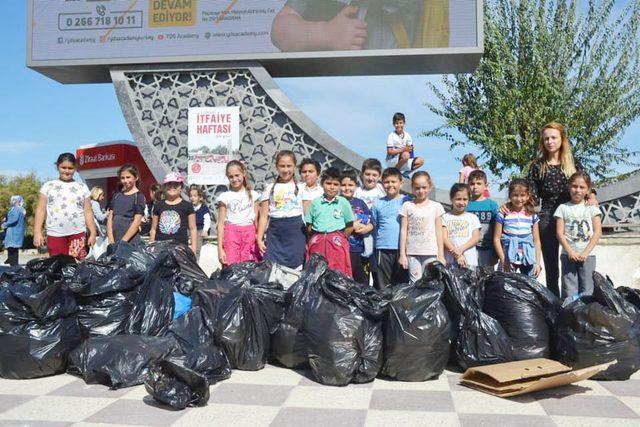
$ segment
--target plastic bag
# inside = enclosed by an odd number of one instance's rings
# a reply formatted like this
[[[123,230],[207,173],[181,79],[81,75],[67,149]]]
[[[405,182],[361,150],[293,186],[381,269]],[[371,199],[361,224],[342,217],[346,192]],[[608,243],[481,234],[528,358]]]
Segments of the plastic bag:
[[[200,306],[202,310],[209,329],[214,332],[214,342],[223,349],[232,367],[243,370],[258,370],[263,368],[266,363],[269,354],[270,336],[275,330],[282,315],[284,304],[284,291],[281,285],[273,283],[253,283],[247,280],[239,284],[219,279],[213,279],[206,284],[208,288],[199,290],[193,294],[193,306]]]
[[[551,332],[555,330],[555,325],[560,308],[560,300],[545,287],[535,280],[522,274],[512,273],[492,272],[484,278],[483,312],[498,321],[507,334],[511,344],[511,350],[514,360],[520,360],[536,358],[549,358],[551,353]]]
[[[116,253],[103,257],[98,261],[85,261],[78,266],[74,275],[68,282],[67,287],[75,293],[79,308],[78,317],[82,331],[84,336],[110,336],[124,333],[126,322],[128,321],[146,272],[143,268],[148,262],[153,262],[152,258],[145,257],[128,244],[122,243],[115,248]]]
[[[138,294],[125,327],[125,331],[129,334],[158,336],[163,334],[173,317],[175,303],[173,298],[174,280],[179,273],[179,268],[170,252],[162,252],[153,263],[148,272]]]
[[[0,377],[16,379],[40,377],[64,372],[66,366],[68,353],[80,343],[81,337],[76,316],[77,307],[72,294],[62,288],[62,268],[71,261],[66,257],[54,257],[47,260],[34,260],[24,269],[20,268],[2,275],[2,284],[0,288]]]
[[[640,311],[640,289],[630,288],[625,286],[616,288],[616,291],[627,301],[635,306]]]
[[[413,284],[396,284],[385,289],[391,296],[384,325],[385,335],[384,349],[385,361],[382,371],[383,375],[402,381],[423,381],[438,377],[443,371],[449,359],[450,343],[450,320],[443,302],[444,285],[438,275],[430,278],[428,269],[422,279]]]
[[[584,296],[562,308],[558,321],[556,355],[561,362],[577,369],[607,362],[617,359],[617,363],[611,366],[605,371],[597,374],[592,378],[599,380],[626,380],[640,368],[640,312],[617,292],[609,279],[605,279],[599,273],[594,273],[594,290],[593,295]]]
[[[383,364],[383,346],[382,319],[386,306],[380,294],[372,288],[365,287],[337,272],[327,269],[321,276],[316,286],[321,287],[315,299],[306,306],[303,330],[307,344],[309,365],[316,380],[323,384],[334,385],[345,385],[351,382],[361,383],[371,381],[377,376]]]
[[[190,296],[195,290],[204,286],[208,279],[206,275],[199,266],[195,255],[188,246],[172,241],[164,241],[148,244],[145,248],[146,252],[156,257],[160,256],[167,253],[171,254],[174,264],[176,273],[173,279],[173,286],[177,291],[186,296]]]
[[[212,383],[229,378],[231,374],[231,367],[225,354],[214,342],[214,336],[203,317],[203,313],[200,307],[194,307],[183,316],[175,320],[169,325],[166,336],[171,337],[178,343],[183,353],[179,356],[174,356],[174,359],[180,359],[180,364],[205,376]]]
[[[282,318],[272,339],[271,357],[286,367],[293,368],[308,365],[308,357],[307,350],[308,344],[303,330],[305,315],[308,305],[317,300],[320,289],[317,285],[320,276],[326,272],[328,265],[325,259],[319,256],[312,256],[307,262],[299,279],[290,287],[285,295],[285,310]]]
[[[206,378],[196,372],[170,360],[164,360],[153,364],[149,370],[145,383],[145,389],[154,399],[175,409],[184,409],[188,406],[195,406],[197,407],[206,406],[210,396],[209,391],[209,384]]]
[[[114,389],[142,384],[146,377],[147,370],[151,363],[164,359],[179,351],[176,341],[171,338],[136,335],[119,335],[108,337],[94,337],[86,340],[69,354],[69,361],[68,372],[82,377],[87,384],[102,384]]]

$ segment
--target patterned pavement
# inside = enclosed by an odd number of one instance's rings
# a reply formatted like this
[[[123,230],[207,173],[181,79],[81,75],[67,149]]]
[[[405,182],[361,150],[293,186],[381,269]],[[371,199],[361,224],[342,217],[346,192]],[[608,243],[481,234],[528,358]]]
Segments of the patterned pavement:
[[[75,376],[63,375],[31,380],[0,380],[0,426],[112,426],[116,425],[175,426],[217,425],[250,426],[395,426],[414,425],[437,426],[617,426],[640,426],[640,372],[625,382],[606,382],[584,381],[577,384],[508,399],[498,398],[457,385],[459,374],[447,371],[436,380],[418,383],[395,382],[378,379],[371,383],[338,388],[318,384],[307,378],[308,372],[291,370],[269,365],[259,372],[234,371],[230,379],[211,386],[211,397],[206,407],[176,411],[160,408],[141,386],[113,391],[99,385],[87,385]]]

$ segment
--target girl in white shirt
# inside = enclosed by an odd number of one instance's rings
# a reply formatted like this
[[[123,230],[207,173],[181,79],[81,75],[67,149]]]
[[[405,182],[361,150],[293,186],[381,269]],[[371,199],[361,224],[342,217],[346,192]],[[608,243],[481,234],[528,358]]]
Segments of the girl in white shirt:
[[[217,232],[218,240],[218,255],[220,263],[224,266],[245,261],[260,261],[262,258],[256,242],[256,223],[259,193],[252,190],[247,180],[247,173],[246,166],[239,161],[233,160],[226,164],[226,175],[229,181],[229,190],[219,195],[216,202],[218,210]]]
[[[260,198],[260,204],[258,230],[256,238],[258,246],[265,254],[265,259],[291,268],[297,268],[303,265],[306,246],[306,239],[301,193],[295,179],[296,156],[291,150],[283,150],[278,152],[275,159],[278,176],[275,183],[268,185]],[[264,239],[266,231],[266,246]]]
[[[59,175],[58,179],[47,182],[41,187],[34,222],[34,247],[44,246],[45,241],[41,232],[46,218],[46,230],[47,234],[46,243],[50,256],[64,254],[79,259],[86,258],[86,245],[93,246],[96,236],[96,231],[90,199],[90,192],[85,184],[74,181],[73,177],[77,166],[76,157],[71,153],[63,153],[57,158],[56,165]],[[86,229],[89,229],[89,238],[86,237]]]

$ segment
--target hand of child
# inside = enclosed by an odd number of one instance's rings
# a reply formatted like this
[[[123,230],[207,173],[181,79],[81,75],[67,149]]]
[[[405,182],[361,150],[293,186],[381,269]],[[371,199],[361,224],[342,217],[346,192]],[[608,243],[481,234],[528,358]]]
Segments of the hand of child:
[[[509,209],[507,204],[506,203],[502,205],[501,205],[498,211],[504,215],[505,215],[509,213]]]
[[[454,258],[455,259],[456,259],[462,255],[463,255],[463,253],[458,247],[454,247],[454,248],[450,250],[451,253]]]
[[[456,257],[456,261],[459,267],[463,267],[461,268],[467,267],[467,265],[466,258],[462,254]]]
[[[327,22],[327,29],[326,33],[329,38],[328,43],[330,50],[358,50],[362,49],[367,37],[367,26],[366,22],[355,18],[359,8],[355,6],[347,6],[333,18]]]
[[[38,248],[44,245],[44,240],[41,233],[39,232],[34,232],[33,243],[34,247]]]
[[[401,266],[405,269],[408,269],[408,259],[406,255],[400,255],[398,261]]]
[[[512,270],[511,264],[505,260],[501,261],[502,265],[503,272],[511,272]]]
[[[96,235],[94,234],[90,234],[87,241],[88,246],[91,247],[95,244],[96,239]]]
[[[364,226],[361,221],[360,219],[356,219],[353,223],[353,230],[356,234],[360,234]]]
[[[437,261],[438,261],[444,265],[448,264],[446,262],[446,261],[445,257],[441,255],[438,255],[437,257]]]
[[[227,266],[227,258],[226,254],[224,250],[220,249],[218,252],[218,259],[221,265],[225,266],[226,264]]]
[[[262,239],[258,240],[257,241],[257,245],[260,252],[264,254],[266,251],[266,245]]]
[[[534,266],[533,273],[535,278],[536,278],[540,275],[541,271],[541,267],[540,264],[536,263]]]
[[[568,255],[569,259],[574,262],[581,262],[583,261],[578,253],[571,251]]]

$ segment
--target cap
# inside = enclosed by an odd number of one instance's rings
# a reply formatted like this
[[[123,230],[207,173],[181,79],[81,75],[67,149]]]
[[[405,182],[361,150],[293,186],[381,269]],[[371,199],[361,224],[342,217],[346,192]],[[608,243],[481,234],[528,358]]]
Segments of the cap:
[[[170,182],[175,182],[183,184],[185,182],[184,178],[181,173],[177,172],[169,172],[165,177],[163,181],[163,184],[172,183]]]

